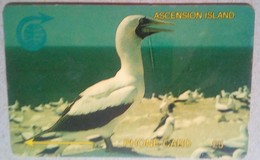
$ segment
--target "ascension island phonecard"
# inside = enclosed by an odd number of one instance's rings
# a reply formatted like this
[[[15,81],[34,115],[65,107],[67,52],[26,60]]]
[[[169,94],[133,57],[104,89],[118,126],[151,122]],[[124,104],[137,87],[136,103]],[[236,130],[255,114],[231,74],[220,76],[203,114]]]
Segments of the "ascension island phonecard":
[[[4,21],[5,50],[9,105],[10,141],[13,153],[20,156],[40,157],[45,156],[58,157],[140,157],[215,158],[223,157],[236,158],[246,157],[248,144],[248,134],[247,127],[249,119],[254,25],[254,11],[252,7],[246,4],[199,4],[179,5],[169,4],[165,5],[131,4],[63,4],[11,3],[6,5],[3,13]]]

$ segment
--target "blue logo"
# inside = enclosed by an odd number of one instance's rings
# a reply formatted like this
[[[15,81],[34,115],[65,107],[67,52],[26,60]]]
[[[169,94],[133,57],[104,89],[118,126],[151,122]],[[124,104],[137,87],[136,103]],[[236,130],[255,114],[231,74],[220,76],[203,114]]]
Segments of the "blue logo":
[[[36,51],[40,49],[45,45],[47,38],[47,34],[45,30],[42,25],[53,18],[44,14],[40,13],[39,14],[38,16],[29,16],[22,19],[19,23],[16,29],[16,37],[19,44],[25,49],[29,51]]]

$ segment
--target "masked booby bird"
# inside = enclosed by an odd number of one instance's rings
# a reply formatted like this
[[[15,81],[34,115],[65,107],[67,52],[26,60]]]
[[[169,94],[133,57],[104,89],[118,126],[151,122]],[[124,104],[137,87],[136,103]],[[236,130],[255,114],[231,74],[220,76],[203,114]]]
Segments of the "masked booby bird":
[[[113,150],[113,146],[110,138],[113,133],[113,131],[116,126],[124,116],[124,115],[129,108],[140,102],[144,95],[145,90],[144,83],[144,73],[141,52],[141,43],[144,38],[155,33],[164,31],[166,32],[171,30],[159,28],[153,28],[152,25],[169,25],[170,23],[151,19],[141,15],[132,15],[124,18],[117,28],[115,41],[116,43],[116,50],[121,62],[121,67],[120,69],[113,78],[107,79],[97,83],[80,93],[78,98],[73,101],[64,111],[60,119],[51,127],[38,135],[34,136],[31,140],[36,140],[42,135],[49,132],[64,131],[89,131],[93,134],[98,134],[105,140],[106,148],[109,151]]]
[[[175,103],[180,102],[188,103],[196,101],[195,100],[193,97],[193,92],[190,90],[188,90],[178,96],[177,100],[174,101]]]
[[[234,98],[235,99],[244,104],[248,106],[249,106],[250,102],[250,92],[247,86],[245,86],[247,85],[243,86],[243,90],[241,86],[238,90],[238,91],[233,92],[232,94]]]
[[[174,103],[170,103],[170,105],[169,103],[167,107],[168,111],[167,109],[167,114],[164,115],[161,119],[158,125],[154,130],[153,132],[154,132],[156,136],[155,137],[156,139],[168,141],[173,132],[174,128],[174,124],[173,109],[175,108],[175,104]]]
[[[222,113],[231,112],[229,111],[234,111],[235,109],[235,105],[234,100],[232,95],[229,96],[228,101],[226,104],[224,104],[220,102],[220,97],[221,99],[220,95],[217,95],[216,98],[215,106],[216,110]]]
[[[231,112],[237,112],[236,104],[234,102],[233,96],[231,95],[229,96],[228,101],[227,103],[222,103],[220,102],[221,98],[221,96],[219,95],[216,96],[215,109],[222,115],[218,118],[218,122],[227,122],[228,120],[226,118],[226,113]]]

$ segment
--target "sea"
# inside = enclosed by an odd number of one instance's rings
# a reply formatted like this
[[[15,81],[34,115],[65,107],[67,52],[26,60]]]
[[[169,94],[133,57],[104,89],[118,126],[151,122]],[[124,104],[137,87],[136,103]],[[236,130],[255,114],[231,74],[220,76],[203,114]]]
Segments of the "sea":
[[[111,47],[46,47],[37,51],[31,52],[19,47],[8,47],[5,49],[6,55],[6,69],[8,89],[8,99],[10,106],[17,100],[23,105],[30,105],[35,106],[48,103],[52,101],[58,101],[61,97],[70,102],[88,87],[100,81],[114,76],[120,67],[120,62],[115,49]],[[245,85],[250,88],[251,84],[252,56],[253,49],[249,47],[156,47],[152,48],[148,47],[143,47],[142,52],[144,69],[145,87],[145,97],[150,98],[154,92],[157,95],[163,95],[170,92],[176,97],[185,91],[198,89],[203,92],[205,97],[212,97],[218,95],[222,89],[228,92],[232,92]]]

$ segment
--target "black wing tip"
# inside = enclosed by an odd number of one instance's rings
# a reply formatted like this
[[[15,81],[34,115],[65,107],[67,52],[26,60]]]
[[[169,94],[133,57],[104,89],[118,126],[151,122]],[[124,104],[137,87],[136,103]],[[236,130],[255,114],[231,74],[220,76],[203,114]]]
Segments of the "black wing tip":
[[[165,114],[161,119],[158,125],[154,130],[153,132],[156,132],[159,128],[165,124],[166,120],[169,116],[168,114]]]
[[[67,107],[66,108],[61,115],[61,117],[65,116],[71,109],[72,107],[75,103],[77,101],[83,97],[79,95],[77,96],[79,97],[77,97],[73,100],[71,104],[67,105],[69,106]]]

